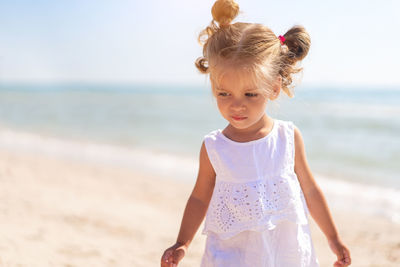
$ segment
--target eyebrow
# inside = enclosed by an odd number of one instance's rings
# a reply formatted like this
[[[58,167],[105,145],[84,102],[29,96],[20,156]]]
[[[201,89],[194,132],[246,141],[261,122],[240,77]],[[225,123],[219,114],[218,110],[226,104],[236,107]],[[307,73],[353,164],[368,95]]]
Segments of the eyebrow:
[[[260,90],[257,88],[249,88],[247,89],[243,90],[245,91],[251,91]],[[230,91],[223,88],[216,87],[216,90],[221,91],[228,91],[228,92]]]

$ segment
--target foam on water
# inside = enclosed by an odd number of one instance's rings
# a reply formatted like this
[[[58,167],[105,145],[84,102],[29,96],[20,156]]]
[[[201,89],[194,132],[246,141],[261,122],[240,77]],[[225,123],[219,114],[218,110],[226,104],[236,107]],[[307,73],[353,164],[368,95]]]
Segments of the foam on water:
[[[43,155],[67,159],[128,167],[137,170],[148,172],[149,174],[161,176],[167,179],[175,179],[175,181],[185,182],[194,185],[198,169],[198,164],[196,158],[181,157],[173,154],[163,153],[158,153],[153,151],[141,149],[133,149],[105,144],[83,142],[79,142],[50,137],[46,137],[36,134],[12,131],[7,129],[0,129],[0,149],[20,152],[38,155]],[[382,216],[400,224],[400,190],[390,188],[345,181],[335,177],[330,177],[324,176],[314,173],[314,177],[323,191],[330,206],[344,210],[352,211],[356,210],[368,214],[375,216]]]
[[[47,137],[30,133],[25,133],[2,129],[0,132],[0,148],[3,149],[37,155],[43,155],[71,160],[106,164],[126,167],[167,177],[174,173],[176,177],[186,181],[189,173],[193,178],[193,171],[197,171],[195,161],[170,154],[140,149],[134,149],[105,144],[72,141],[51,137]]]

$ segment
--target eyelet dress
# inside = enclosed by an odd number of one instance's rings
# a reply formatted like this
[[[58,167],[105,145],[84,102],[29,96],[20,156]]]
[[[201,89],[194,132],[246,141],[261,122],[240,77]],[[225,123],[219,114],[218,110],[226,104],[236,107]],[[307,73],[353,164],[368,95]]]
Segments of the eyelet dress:
[[[216,173],[216,181],[212,197],[206,214],[206,218],[202,234],[207,235],[205,250],[201,262],[201,267],[305,267],[319,267],[319,262],[316,256],[311,236],[308,219],[309,211],[294,168],[294,122],[274,119],[274,125],[269,134],[262,138],[247,142],[237,142],[228,138],[222,133],[221,129],[215,130],[204,136],[204,140],[208,156]]]

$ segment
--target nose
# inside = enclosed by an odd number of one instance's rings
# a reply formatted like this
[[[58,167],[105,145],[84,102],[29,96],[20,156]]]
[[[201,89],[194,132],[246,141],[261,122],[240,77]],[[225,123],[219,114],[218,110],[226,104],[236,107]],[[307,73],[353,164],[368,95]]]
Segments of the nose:
[[[245,109],[244,101],[241,99],[236,98],[236,99],[233,100],[230,106],[233,111],[236,111]]]

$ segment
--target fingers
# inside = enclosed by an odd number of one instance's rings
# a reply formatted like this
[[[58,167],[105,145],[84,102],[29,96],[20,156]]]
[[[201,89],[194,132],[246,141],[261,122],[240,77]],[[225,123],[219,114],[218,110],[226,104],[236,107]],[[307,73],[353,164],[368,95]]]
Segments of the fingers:
[[[165,251],[161,259],[161,267],[172,267],[172,262],[173,256],[172,258],[173,250],[169,249]]]
[[[177,265],[184,256],[185,254],[185,249],[182,247],[180,247],[176,249],[174,248],[167,249],[164,253],[161,259],[161,267],[176,267]]]
[[[351,263],[351,259],[349,250],[345,247],[344,247],[338,252],[337,256],[337,260],[338,259],[334,264],[335,267],[349,266]]]
[[[346,266],[351,264],[351,258],[349,250],[348,250],[345,246],[343,250],[344,258],[344,262],[346,265]]]
[[[178,248],[173,254],[173,262],[176,263],[180,262],[180,260],[184,257],[185,253],[183,249],[182,248]]]
[[[342,261],[344,257],[343,252],[343,250],[341,249],[339,249],[337,255],[337,261],[340,262]]]

